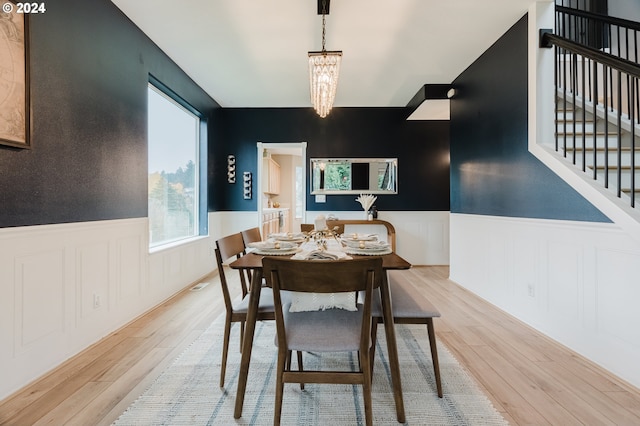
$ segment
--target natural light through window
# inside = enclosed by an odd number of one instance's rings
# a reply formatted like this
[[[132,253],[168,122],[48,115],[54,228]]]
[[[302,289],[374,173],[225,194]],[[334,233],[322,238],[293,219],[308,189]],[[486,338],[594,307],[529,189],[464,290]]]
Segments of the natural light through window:
[[[150,83],[148,93],[148,203],[149,228],[149,246],[154,247],[198,235],[198,201],[199,163],[198,157],[199,147],[199,118],[184,108]]]

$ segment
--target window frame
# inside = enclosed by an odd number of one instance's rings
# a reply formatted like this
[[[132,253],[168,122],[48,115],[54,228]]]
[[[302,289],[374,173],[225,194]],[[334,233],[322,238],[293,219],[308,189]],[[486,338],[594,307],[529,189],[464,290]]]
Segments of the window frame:
[[[147,101],[151,90],[164,98],[180,109],[196,118],[195,157],[194,161],[195,167],[194,197],[195,197],[193,216],[194,223],[191,234],[152,244],[150,235],[151,223],[151,218],[148,211],[147,216],[149,223],[148,230],[149,234],[148,243],[149,252],[154,252],[188,243],[194,240],[208,236],[207,201],[207,167],[207,121],[204,115],[184,99],[160,81],[150,74],[147,89]],[[149,107],[147,103],[147,132],[149,131]],[[151,149],[151,142],[147,133],[147,150]],[[148,163],[147,165],[147,177],[151,172]],[[147,193],[149,205],[149,189]]]

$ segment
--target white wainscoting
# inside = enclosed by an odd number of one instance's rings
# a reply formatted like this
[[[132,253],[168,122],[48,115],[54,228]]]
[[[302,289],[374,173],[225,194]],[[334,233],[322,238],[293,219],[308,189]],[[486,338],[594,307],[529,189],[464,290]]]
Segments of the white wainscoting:
[[[218,212],[208,214],[210,236],[148,253],[148,224],[145,218],[0,229],[0,378],[0,400],[8,396],[211,272],[215,269],[214,241],[223,236],[259,225],[258,212]],[[386,212],[379,217],[393,223],[396,229],[399,253],[413,264],[447,264],[449,253],[448,228],[449,212]],[[356,212],[337,212],[341,218],[360,218]]]
[[[640,296],[640,244],[614,224],[496,217],[475,215],[451,214],[451,259],[450,278],[457,283],[636,386],[640,388],[640,328],[640,311],[637,307]]]
[[[215,212],[209,214],[210,227],[209,228],[212,240],[214,241],[224,236],[234,233],[240,232],[247,229],[255,227],[261,227],[261,223],[259,219],[257,211],[228,211],[224,212]]]
[[[148,227],[146,218],[0,229],[0,378],[0,399],[4,398],[173,295],[212,271],[215,263],[210,239],[206,237],[197,239],[188,243],[149,254],[147,239]]]
[[[414,265],[449,265],[449,211],[387,211],[379,213],[379,219],[390,222],[394,227],[396,231],[397,252]],[[213,239],[259,225],[257,212],[218,212],[210,214],[210,231]],[[365,216],[363,211],[314,211],[307,212],[304,223],[314,223],[315,218],[321,214],[327,216],[331,213],[341,219],[355,219],[362,220]]]
[[[390,222],[396,230],[396,242],[398,254],[414,265],[449,265],[449,211],[384,211],[379,213],[378,219]],[[314,223],[315,218],[321,214],[326,216],[333,214],[342,220],[362,220],[366,217],[363,211],[350,211],[328,212],[314,211],[307,213],[305,223]]]

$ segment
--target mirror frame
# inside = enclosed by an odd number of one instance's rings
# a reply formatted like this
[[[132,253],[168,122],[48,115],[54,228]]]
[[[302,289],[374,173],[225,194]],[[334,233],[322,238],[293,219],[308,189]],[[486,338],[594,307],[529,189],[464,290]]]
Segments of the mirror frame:
[[[369,194],[398,194],[398,158],[310,158],[310,195],[337,195],[360,194],[366,193]],[[315,177],[321,168],[320,164],[325,164],[328,163],[361,163],[370,164],[386,163],[392,165],[393,184],[392,182],[393,189],[386,190],[377,188],[359,189],[330,190],[314,188]],[[319,176],[318,180],[322,179]],[[371,170],[370,175],[371,178]]]

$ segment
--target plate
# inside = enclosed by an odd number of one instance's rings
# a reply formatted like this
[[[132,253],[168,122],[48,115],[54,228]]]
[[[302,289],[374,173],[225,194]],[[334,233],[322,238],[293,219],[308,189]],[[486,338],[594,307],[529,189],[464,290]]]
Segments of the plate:
[[[295,248],[277,249],[256,249],[251,252],[253,253],[262,255],[273,256],[279,256],[292,255],[302,250],[296,246]]]
[[[348,234],[346,233],[342,235],[341,239],[344,241],[377,241],[378,239],[378,235],[376,234]]]
[[[261,242],[255,242],[247,244],[251,248],[264,251],[269,250],[273,250],[278,251],[288,249],[293,249],[297,247],[296,243],[291,242],[277,241],[278,247],[276,249],[276,242],[270,241],[263,241]]]
[[[305,237],[303,234],[297,233],[295,234],[273,234],[269,235],[269,238],[279,241],[292,242],[297,243],[305,241]]]
[[[378,256],[382,255],[391,254],[392,252],[391,248],[387,247],[381,250],[364,249],[347,247],[342,250],[346,253],[357,255],[363,255]]]
[[[388,243],[380,241],[375,241],[353,240],[344,240],[343,238],[342,242],[350,248],[366,249],[373,250],[382,250],[386,249],[390,247]],[[361,247],[362,244],[365,247]]]

